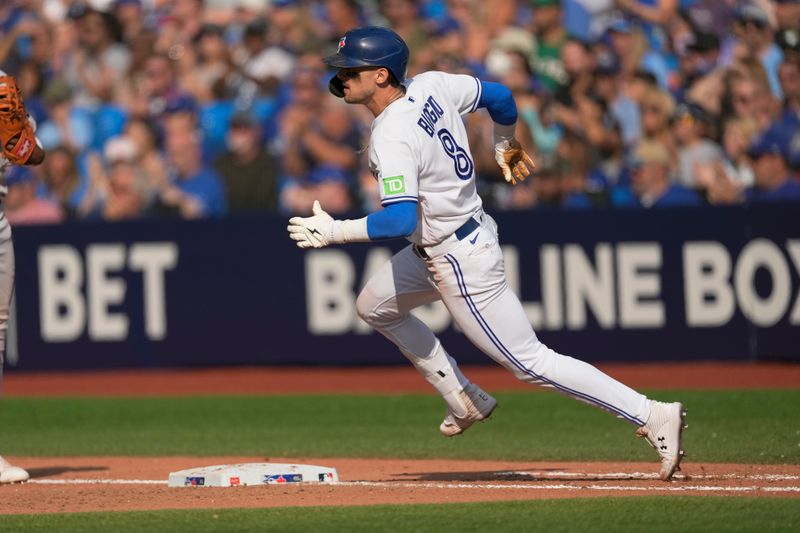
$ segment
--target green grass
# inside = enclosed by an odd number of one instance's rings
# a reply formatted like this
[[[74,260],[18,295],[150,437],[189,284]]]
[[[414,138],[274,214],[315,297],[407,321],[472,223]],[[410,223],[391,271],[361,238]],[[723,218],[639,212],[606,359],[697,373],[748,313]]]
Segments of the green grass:
[[[350,532],[355,531],[384,532],[407,531],[441,533],[445,531],[544,531],[552,532],[599,531],[619,532],[624,531],[670,532],[707,531],[797,531],[800,527],[800,506],[790,504],[789,500],[773,498],[736,498],[638,497],[634,498],[604,498],[438,505],[254,509],[24,515],[1,517],[0,531],[53,532],[88,532],[189,531],[193,533],[216,531],[299,531]]]
[[[4,398],[0,403],[0,450],[7,455],[222,455],[351,457],[458,458],[523,460],[654,460],[654,452],[633,435],[633,427],[603,412],[554,393],[498,393],[500,407],[489,422],[475,426],[462,437],[447,440],[438,434],[438,425],[444,413],[443,401],[431,395],[385,396],[350,396],[344,395],[245,397],[110,398]],[[800,463],[800,390],[768,390],[760,391],[660,391],[653,396],[664,400],[681,399],[689,409],[689,429],[685,435],[685,446],[692,462]]]

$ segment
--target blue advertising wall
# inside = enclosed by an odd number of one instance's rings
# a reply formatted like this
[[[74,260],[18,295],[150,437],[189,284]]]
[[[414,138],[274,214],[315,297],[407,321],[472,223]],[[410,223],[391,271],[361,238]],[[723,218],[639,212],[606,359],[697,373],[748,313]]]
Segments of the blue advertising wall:
[[[159,220],[112,224],[79,223],[49,227],[21,227],[14,230],[17,276],[14,324],[8,358],[12,369],[69,369],[232,364],[314,364],[318,365],[403,364],[406,360],[380,335],[370,331],[355,315],[354,300],[365,278],[405,242],[352,245],[302,252],[287,237],[284,216],[184,222]],[[556,350],[590,361],[634,361],[712,359],[749,360],[758,358],[800,360],[800,206],[785,205],[754,209],[734,208],[569,213],[557,212],[502,213],[497,215],[510,285],[517,290],[541,339]],[[440,336],[449,352],[463,363],[489,362],[452,326],[443,305],[420,308],[420,315]]]

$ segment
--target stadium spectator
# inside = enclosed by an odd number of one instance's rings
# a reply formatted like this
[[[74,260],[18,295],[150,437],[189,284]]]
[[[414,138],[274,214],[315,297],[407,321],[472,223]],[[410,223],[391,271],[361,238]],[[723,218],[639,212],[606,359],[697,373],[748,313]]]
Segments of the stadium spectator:
[[[192,46],[192,39],[197,35],[204,23],[205,12],[204,7],[204,0],[174,0],[170,2],[163,2],[159,4],[159,13],[157,29],[157,40],[154,46],[154,52],[165,55],[171,59],[179,61]]]
[[[724,160],[717,160],[711,164],[699,165],[695,167],[697,187],[704,193],[707,201],[712,204],[725,204],[740,203],[745,188],[753,186],[754,178],[751,159],[748,154],[748,150],[757,132],[756,120],[748,119],[731,118],[724,124],[723,140]]]
[[[623,77],[630,77],[638,69],[644,69],[653,73],[656,77],[660,86],[666,88],[671,86],[670,81],[672,71],[667,63],[663,53],[648,48],[645,36],[630,23],[629,19],[616,17],[609,26],[606,37],[610,50],[619,58]]]
[[[591,89],[594,82],[593,72],[594,64],[590,46],[586,43],[573,39],[566,39],[561,48],[561,55],[565,78],[564,83],[558,86],[554,94],[556,104],[554,110],[556,114],[556,120],[567,128],[578,131],[583,130],[583,123],[577,105],[578,101],[585,99]]]
[[[532,0],[531,5],[533,9],[532,29],[537,41],[534,65],[537,75],[546,89],[553,92],[568,81],[568,75],[573,74],[565,70],[563,47],[567,41],[568,36],[562,24],[562,12],[559,0]]]
[[[34,61],[26,61],[20,65],[17,81],[24,97],[26,108],[28,112],[39,125],[47,119],[49,113],[47,104],[43,98],[43,93],[46,81],[43,66]]]
[[[773,94],[778,97],[782,96],[777,74],[777,68],[783,58],[783,53],[775,41],[775,32],[773,26],[775,24],[774,15],[772,20],[760,3],[746,2],[737,8],[733,30],[740,40],[740,48],[736,53],[741,57],[751,56],[758,59],[766,72],[770,88]],[[773,4],[768,4],[771,8]]]
[[[775,123],[755,140],[750,149],[749,154],[753,161],[754,179],[754,185],[745,190],[745,201],[749,203],[770,203],[790,201],[800,201],[800,183],[791,173],[788,162],[789,151],[787,134]]]
[[[800,28],[800,4],[794,0],[777,0],[775,6],[775,18],[779,28],[787,30],[794,30],[796,33],[798,28]],[[799,43],[795,42],[795,46]]]
[[[65,15],[64,19],[56,23],[51,26],[51,32],[52,48],[49,53],[48,61],[45,63],[51,76],[55,78],[64,78],[67,70],[70,68],[78,46],[78,27],[74,18],[69,16],[72,10],[70,10]]]
[[[232,116],[245,109],[261,137],[253,166],[270,165],[263,178],[269,182],[273,170],[280,185],[269,207],[305,213],[309,194],[324,193],[334,209],[374,211],[377,190],[363,153],[367,120],[358,112],[341,113],[327,92],[321,57],[331,52],[346,29],[363,24],[391,25],[413,48],[409,76],[424,70],[445,70],[499,81],[512,88],[520,114],[518,137],[545,165],[543,176],[511,190],[501,182],[492,158],[490,122],[484,111],[466,116],[478,186],[488,206],[498,210],[548,206],[573,207],[589,190],[589,205],[602,207],[604,196],[619,197],[632,183],[628,162],[639,142],[657,142],[673,153],[674,175],[684,185],[698,188],[710,204],[740,203],[756,172],[746,149],[752,135],[763,135],[775,123],[785,134],[784,160],[790,173],[800,169],[800,10],[794,2],[769,0],[597,0],[370,0],[272,0],[263,3],[192,0],[53,0],[45,2],[27,1],[0,2],[0,65],[18,78],[41,138],[53,155],[52,169],[35,169],[47,183],[39,188],[61,205],[67,219],[103,215],[95,194],[112,183],[100,157],[110,139],[123,135],[135,141],[148,188],[164,193],[142,208],[142,217],[154,209],[190,216],[220,214],[225,185],[230,186],[230,212],[239,212],[236,183],[220,185],[209,205],[194,200],[215,188],[210,178],[200,190],[178,196],[180,154],[169,154],[170,121],[186,129],[175,143],[201,146],[200,176],[225,152],[231,169],[236,167],[227,140],[249,137],[250,127],[230,126]],[[588,144],[588,157],[572,159],[563,150],[577,139]],[[674,102],[697,103],[688,113]]]
[[[320,72],[307,70],[296,74],[294,83],[295,101],[284,111],[281,121],[281,133],[285,143],[282,164],[291,184],[283,190],[282,201],[285,208],[294,213],[307,213],[310,209],[314,199],[307,193],[317,190],[326,196],[317,198],[336,213],[346,212],[350,207],[350,188],[356,182],[359,159],[358,153],[362,148],[361,135],[350,111],[343,102],[325,98],[320,83]]]
[[[623,162],[621,151],[617,154],[607,154],[603,165],[593,165],[594,161],[601,157],[584,136],[569,132],[564,135],[558,146],[557,153],[561,162],[560,166],[561,178],[560,183],[563,199],[563,207],[570,209],[584,209],[608,206],[608,190],[609,184],[618,182]]]
[[[214,167],[222,177],[227,193],[229,214],[277,211],[278,200],[277,193],[277,160],[262,146],[260,127],[252,115],[246,112],[240,112],[233,116],[227,136],[227,150],[215,160]]]
[[[113,8],[113,12],[121,27],[122,40],[130,46],[143,36],[148,37],[155,37],[148,26],[141,0],[112,0]]]
[[[6,182],[8,191],[3,200],[4,212],[12,225],[51,224],[60,223],[63,219],[63,212],[58,204],[46,198],[37,197],[36,193],[37,185],[35,176],[31,170],[23,166],[13,166],[6,172]]]
[[[0,6],[0,63],[4,71],[15,75],[19,73],[21,63],[32,60],[41,60],[41,57],[34,57],[36,38],[42,35],[43,26],[32,7],[18,2],[3,2]],[[41,46],[38,51],[42,51]]]
[[[157,214],[174,215],[189,219],[205,217],[218,217],[226,214],[226,197],[221,177],[203,162],[201,155],[201,146],[198,132],[193,126],[193,117],[186,113],[168,114],[165,120],[165,146],[169,171],[167,180],[157,192],[158,201],[155,210]]]
[[[693,33],[690,40],[686,46],[686,51],[681,58],[680,72],[682,79],[679,94],[682,99],[703,102],[704,108],[711,113],[718,114],[722,111],[719,104],[722,94],[722,78],[724,71],[718,67],[720,58],[720,45],[718,37],[712,33]],[[713,94],[707,93],[714,90]]]
[[[348,176],[338,167],[325,165],[316,167],[301,180],[292,180],[283,187],[280,200],[284,211],[301,214],[309,213],[315,199],[324,199],[331,207],[331,212],[342,213],[348,212],[352,206],[349,190]]]
[[[567,169],[567,162],[555,153],[542,157],[538,163],[530,183],[526,179],[524,183],[528,185],[524,188],[514,187],[512,201],[509,207],[513,209],[526,209],[532,207],[545,210],[562,208],[564,200],[564,189],[561,183],[562,178]]]
[[[319,29],[314,27],[315,20],[305,5],[299,0],[272,0],[268,14],[270,29],[270,44],[284,48],[290,53],[298,55],[305,51],[320,48],[321,40],[317,35]]]
[[[658,82],[655,76],[651,72],[641,69],[637,69],[626,79],[624,79],[626,95],[638,105],[641,105],[644,95],[651,89],[658,88]]]
[[[753,184],[754,178],[751,161],[748,155],[748,149],[757,132],[757,125],[753,119],[731,119],[725,123],[723,135],[723,146],[725,158],[723,163],[725,174],[733,181],[742,187],[748,187]]]
[[[247,24],[244,30],[241,44],[234,52],[232,58],[237,72],[242,78],[238,83],[237,105],[246,108],[252,106],[255,100],[259,98],[274,95],[280,85],[289,75],[294,65],[294,57],[280,46],[270,45],[267,36],[267,25],[263,19],[257,19]]]
[[[456,20],[449,17],[432,22],[428,36],[428,46],[419,52],[423,57],[415,61],[415,68],[421,71],[447,69],[455,73],[472,73],[467,66],[466,52],[466,33]]]
[[[159,124],[168,107],[176,107],[182,102],[188,102],[192,98],[178,85],[175,63],[166,55],[154,53],[147,58],[141,78],[134,81],[134,92],[129,95],[131,99],[126,106],[131,115],[155,120]]]
[[[532,152],[542,155],[553,153],[562,137],[563,129],[556,116],[555,103],[552,97],[546,94],[537,95],[533,92],[521,96],[518,102],[519,113],[523,123],[529,128],[532,139]]]
[[[124,130],[124,135],[134,143],[137,155],[137,162],[147,177],[150,185],[153,189],[159,189],[167,182],[167,171],[165,161],[158,149],[157,144],[158,131],[156,126],[149,120],[139,117],[132,117],[127,123]]]
[[[788,129],[795,125],[795,128],[800,128],[800,55],[787,57],[779,67],[778,71],[778,75],[783,95],[781,110],[781,121]]]
[[[623,144],[628,147],[635,145],[641,137],[641,126],[640,111],[638,105],[624,93],[620,76],[621,68],[618,58],[609,51],[598,57],[594,71],[594,92],[603,101],[613,117],[620,127]]]
[[[696,177],[697,167],[705,165],[714,165],[723,160],[722,152],[719,145],[707,137],[710,121],[708,114],[698,105],[691,103],[683,103],[678,105],[673,116],[673,130],[677,144],[677,150],[678,162],[676,178],[678,183],[688,188],[694,188],[698,186]]]
[[[644,141],[637,146],[633,156],[632,165],[632,181],[631,188],[632,196],[625,198],[618,196],[614,198],[620,207],[632,207],[659,208],[685,206],[699,206],[703,204],[699,195],[692,190],[671,182],[670,171],[672,158],[667,147],[655,141]]]
[[[326,24],[327,36],[327,41],[332,44],[338,43],[340,37],[349,30],[362,25],[364,20],[361,2],[354,0],[323,0],[324,12],[324,20]]]
[[[231,72],[231,61],[230,54],[223,37],[223,27],[212,24],[203,25],[193,39],[194,47],[187,47],[178,63],[180,67],[180,84],[192,97],[199,104],[207,104],[213,100],[226,99],[231,99],[234,95],[233,89],[228,86],[228,77]]]
[[[436,56],[431,54],[431,47],[427,45],[429,36],[424,25],[420,24],[420,0],[379,0],[380,13],[386,18],[389,26],[403,38],[410,50],[411,64],[408,69],[413,73],[422,71],[426,68],[424,64],[432,59],[437,60]],[[337,39],[345,32],[336,34]],[[354,26],[343,28],[349,30]]]
[[[615,4],[641,28],[646,36],[651,47],[657,50],[666,49],[666,42],[665,27],[670,23],[677,13],[679,5],[679,0],[616,0]]]
[[[111,101],[121,92],[131,61],[131,52],[121,41],[121,28],[116,18],[110,13],[105,13],[91,9],[88,9],[77,18],[78,45],[64,73],[65,78],[73,92],[76,106],[94,110],[101,102]]]
[[[59,146],[64,146],[78,154],[89,148],[94,136],[94,123],[91,116],[85,109],[77,108],[74,103],[70,86],[62,80],[53,80],[45,89],[43,98],[49,110],[49,117],[38,127],[37,134],[46,150]]]
[[[732,66],[727,72],[727,80],[725,96],[726,102],[726,112],[740,118],[755,118],[760,130],[765,130],[773,120],[774,101],[770,91],[764,70],[759,63],[752,61],[744,61]]]
[[[77,160],[73,152],[64,146],[57,146],[47,150],[47,155],[41,167],[42,171],[42,178],[45,188],[44,195],[60,205],[66,219],[74,219],[82,217],[88,211],[85,200],[88,189],[88,180],[84,180],[79,172]]]
[[[151,202],[154,191],[150,189],[144,170],[139,163],[139,155],[136,144],[130,137],[120,136],[110,140],[106,145],[104,155],[106,166],[106,174],[102,180],[106,184],[101,214],[102,218],[109,221],[115,221],[140,218],[144,216],[147,205]]]

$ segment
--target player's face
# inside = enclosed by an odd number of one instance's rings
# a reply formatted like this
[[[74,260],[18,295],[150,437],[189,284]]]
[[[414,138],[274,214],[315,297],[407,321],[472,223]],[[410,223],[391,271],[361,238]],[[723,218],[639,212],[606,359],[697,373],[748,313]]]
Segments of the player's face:
[[[344,87],[344,100],[348,103],[358,104],[367,102],[373,96],[376,86],[376,72],[380,69],[372,67],[364,68],[341,68],[337,74]]]

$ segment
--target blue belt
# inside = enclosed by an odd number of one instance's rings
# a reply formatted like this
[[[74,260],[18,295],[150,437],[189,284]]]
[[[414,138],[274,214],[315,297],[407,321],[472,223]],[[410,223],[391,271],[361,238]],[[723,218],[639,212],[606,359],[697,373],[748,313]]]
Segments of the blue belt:
[[[454,234],[459,241],[462,240],[480,226],[480,222],[474,217],[470,217],[465,223],[454,232]],[[423,247],[415,244],[411,247],[421,258],[428,259],[430,258]]]
[[[455,235],[458,240],[462,240],[470,234],[481,225],[474,217],[470,217],[462,226],[455,231]]]

